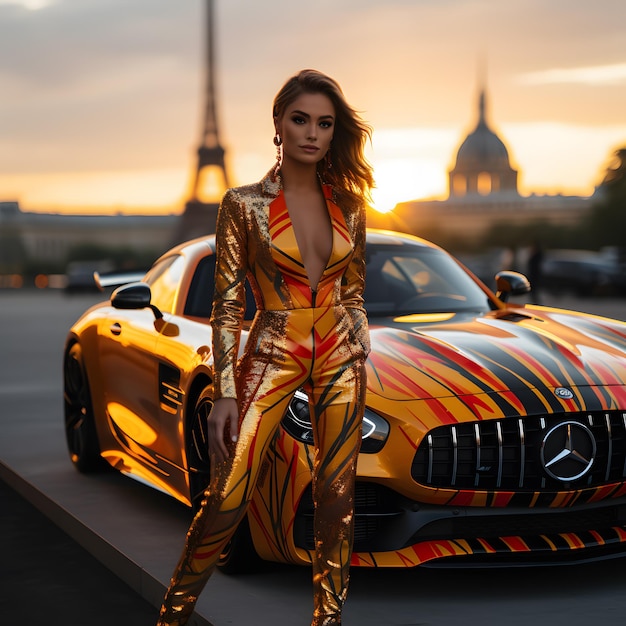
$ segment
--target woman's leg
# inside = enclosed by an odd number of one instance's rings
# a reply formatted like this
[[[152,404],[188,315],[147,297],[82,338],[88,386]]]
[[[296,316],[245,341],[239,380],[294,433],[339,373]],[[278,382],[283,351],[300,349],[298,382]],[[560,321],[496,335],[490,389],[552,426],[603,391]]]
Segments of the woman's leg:
[[[193,611],[198,597],[214,570],[220,555],[245,513],[249,499],[245,493],[237,494],[233,488],[241,469],[233,456],[234,446],[229,449],[230,459],[219,465],[199,510],[195,516],[188,531],[182,555],[174,571],[161,610],[158,626],[166,624],[173,626],[181,626],[186,623]],[[248,474],[254,475],[253,471]]]
[[[165,597],[157,626],[183,626],[192,614],[199,595],[216,567],[220,555],[245,514],[252,495],[262,461],[295,388],[288,394],[284,388],[281,394],[272,391],[269,381],[279,382],[271,373],[264,369],[254,385],[248,377],[247,391],[242,391],[240,403],[242,414],[239,437],[236,446],[230,443],[229,458],[217,466],[200,508],[190,526],[181,558],[175,570]]]
[[[334,626],[341,623],[341,611],[346,598],[354,532],[354,489],[357,459],[362,437],[362,423],[365,395],[365,374],[364,361],[359,359],[338,370],[327,372],[318,379],[313,393],[314,417],[313,421],[316,455],[313,471],[313,498],[315,505],[314,532],[315,548],[313,562],[314,610],[312,626]]]

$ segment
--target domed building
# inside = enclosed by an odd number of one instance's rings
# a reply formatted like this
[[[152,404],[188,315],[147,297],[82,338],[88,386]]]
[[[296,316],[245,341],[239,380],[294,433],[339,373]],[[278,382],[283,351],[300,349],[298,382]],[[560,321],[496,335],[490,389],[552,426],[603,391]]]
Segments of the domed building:
[[[486,108],[486,95],[484,89],[479,92],[477,124],[461,141],[452,167],[448,173],[449,188],[447,200],[416,200],[399,203],[390,213],[380,214],[373,211],[368,214],[368,224],[372,227],[397,230],[447,243],[452,241],[479,241],[481,236],[490,229],[501,224],[532,224],[553,223],[563,225],[578,223],[590,207],[592,199],[587,197],[533,194],[523,197],[518,190],[518,171],[512,167],[509,152],[504,142],[492,129],[487,121]]]
[[[449,172],[449,197],[461,197],[474,194],[485,196],[495,193],[508,192],[518,196],[517,185],[517,171],[511,167],[508,150],[503,142],[487,123],[485,109],[485,93],[482,89],[479,99],[479,116],[477,126],[463,141],[457,153],[455,166]]]

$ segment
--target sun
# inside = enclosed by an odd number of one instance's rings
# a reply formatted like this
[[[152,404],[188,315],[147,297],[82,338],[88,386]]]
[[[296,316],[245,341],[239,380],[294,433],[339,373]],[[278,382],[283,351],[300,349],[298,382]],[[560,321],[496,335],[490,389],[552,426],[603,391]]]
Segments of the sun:
[[[379,212],[384,213],[391,211],[397,204],[401,202],[441,195],[446,189],[445,173],[438,162],[415,158],[400,158],[396,159],[383,159],[379,163],[374,162],[374,174],[376,185],[372,192],[373,208]]]
[[[407,127],[405,128],[384,128],[375,130],[371,149],[366,155],[373,167],[376,186],[372,193],[374,208],[383,213],[390,211],[400,202],[442,196],[447,193],[447,172],[449,159],[457,139],[453,128],[439,128]]]

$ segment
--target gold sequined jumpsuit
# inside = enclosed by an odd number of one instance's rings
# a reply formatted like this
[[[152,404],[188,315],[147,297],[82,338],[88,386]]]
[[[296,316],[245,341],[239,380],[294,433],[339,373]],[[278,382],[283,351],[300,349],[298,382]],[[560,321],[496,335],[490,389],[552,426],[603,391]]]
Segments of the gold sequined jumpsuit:
[[[225,546],[246,513],[266,451],[295,391],[303,386],[309,394],[315,446],[315,458],[312,481],[315,507],[313,573],[314,599],[313,626],[329,626],[341,623],[341,611],[346,595],[353,540],[353,493],[357,456],[360,447],[365,388],[365,360],[369,350],[369,337],[362,297],[365,267],[365,209],[343,210],[334,202],[332,187],[322,186],[332,226],[332,252],[315,291],[310,287],[282,192],[280,176],[272,171],[259,183],[227,191],[218,212],[217,233],[216,286],[212,321],[215,368],[215,397],[237,397],[240,414],[240,434],[226,461],[217,465],[200,510],[190,526],[181,560],[175,570],[161,610],[159,625],[184,625]],[[245,304],[244,285],[248,276],[258,308],[241,360],[236,362]]]

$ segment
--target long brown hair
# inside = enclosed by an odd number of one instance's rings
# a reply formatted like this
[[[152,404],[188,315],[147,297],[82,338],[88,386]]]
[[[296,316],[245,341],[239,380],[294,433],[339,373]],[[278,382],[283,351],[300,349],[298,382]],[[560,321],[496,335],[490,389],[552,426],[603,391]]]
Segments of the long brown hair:
[[[361,202],[370,200],[370,191],[374,184],[372,168],[364,156],[365,143],[372,136],[372,129],[346,101],[340,86],[335,80],[316,70],[306,69],[288,79],[276,96],[273,105],[273,115],[275,119],[280,118],[288,106],[303,93],[321,93],[327,96],[334,105],[336,117],[333,138],[328,156],[333,166],[327,167],[327,159],[321,160],[317,165],[318,171],[323,181],[330,183],[341,196],[345,194],[351,199]]]

